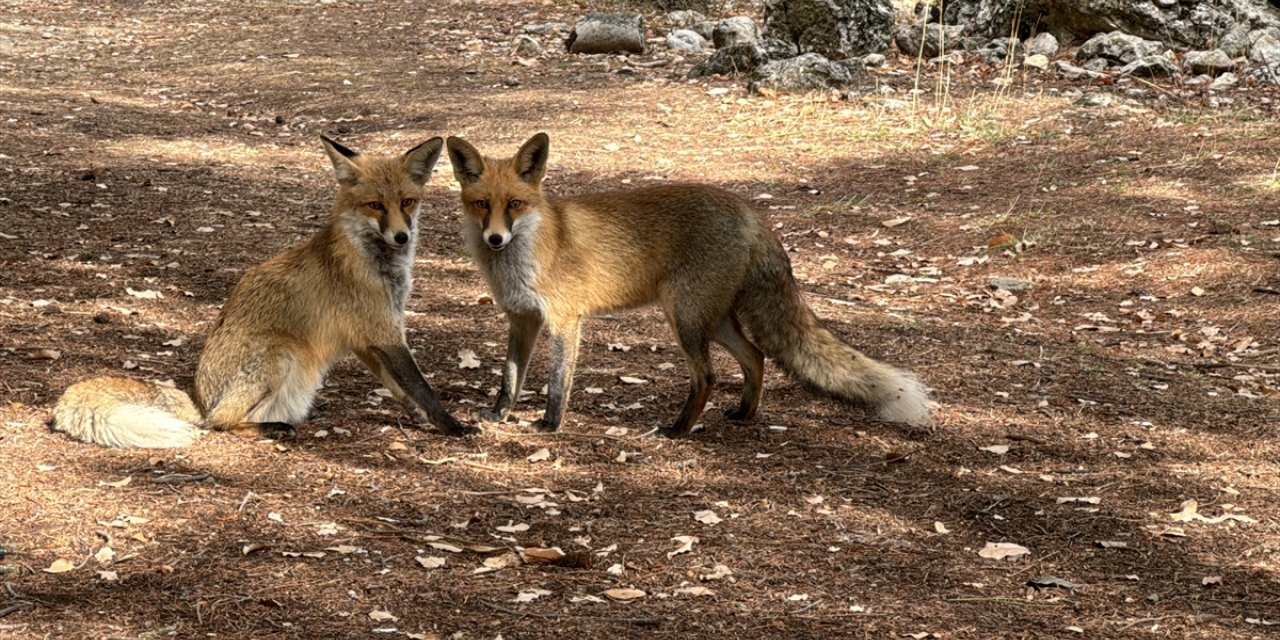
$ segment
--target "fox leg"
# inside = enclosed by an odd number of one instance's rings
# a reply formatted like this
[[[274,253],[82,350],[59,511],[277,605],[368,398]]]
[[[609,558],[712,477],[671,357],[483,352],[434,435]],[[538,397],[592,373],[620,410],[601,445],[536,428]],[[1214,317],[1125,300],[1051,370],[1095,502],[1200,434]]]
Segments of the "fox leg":
[[[715,377],[710,361],[709,346],[710,342],[708,334],[700,322],[677,318],[674,322],[678,341],[685,354],[690,371],[690,393],[682,410],[672,426],[660,430],[661,435],[670,438],[682,437],[688,434],[701,415],[708,400],[714,384]]]
[[[484,420],[494,422],[501,422],[505,420],[514,404],[518,401],[524,382],[530,359],[543,323],[541,317],[531,314],[509,314],[509,340],[507,357],[503,372],[502,384],[494,410],[481,415]]]
[[[258,360],[242,364],[235,377],[223,386],[217,398],[209,399],[207,423],[211,428],[246,437],[267,437],[275,439],[296,439],[296,431],[292,425],[303,420],[310,410],[321,372],[310,374],[291,354],[269,353]]]
[[[550,328],[549,342],[551,358],[547,405],[543,417],[534,423],[538,431],[551,432],[558,430],[568,403],[580,343],[580,318],[574,318],[558,326],[554,325]]]
[[[425,415],[426,419],[447,435],[454,436],[474,435],[480,432],[478,428],[462,424],[446,411],[433,390],[423,376],[407,346],[402,343],[397,345],[369,347],[359,352],[359,357],[401,402],[416,420]]]
[[[763,386],[764,355],[744,334],[737,318],[730,312],[721,322],[712,339],[726,348],[741,366],[744,378],[744,384],[739,405],[735,408],[726,410],[725,414],[728,419],[736,421],[746,421],[752,419],[758,410],[762,394]]]

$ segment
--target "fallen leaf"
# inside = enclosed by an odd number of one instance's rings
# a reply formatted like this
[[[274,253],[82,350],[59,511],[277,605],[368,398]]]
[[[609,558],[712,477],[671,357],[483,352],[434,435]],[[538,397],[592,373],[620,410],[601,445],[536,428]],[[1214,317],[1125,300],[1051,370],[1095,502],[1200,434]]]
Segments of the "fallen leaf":
[[[887,228],[893,228],[907,223],[913,219],[909,216],[904,216],[902,217],[894,218],[881,221],[881,225]]]
[[[508,524],[504,526],[499,526],[495,527],[495,530],[506,533],[518,533],[528,531],[530,527],[530,525],[524,523],[512,524],[512,521],[508,521]]]
[[[551,458],[551,454],[548,448],[542,447],[526,458],[530,462],[537,462],[549,460]]]
[[[1200,287],[1196,286],[1191,288],[1190,292],[1193,296],[1200,297],[1205,295],[1205,291]]]
[[[711,572],[704,574],[699,577],[701,581],[711,581],[720,580],[733,575],[732,570],[725,565],[721,564],[718,564],[713,567]]]
[[[668,552],[667,557],[670,558],[682,554],[690,552],[694,544],[698,542],[699,538],[692,536],[683,535],[670,538],[673,541],[680,544],[675,550]]]
[[[1026,585],[1037,589],[1046,588],[1053,588],[1074,589],[1083,586],[1057,577],[1049,575],[1043,575],[1028,581]]]
[[[525,548],[520,551],[526,562],[533,564],[547,564],[560,559],[565,555],[563,551],[558,548]]]
[[[361,550],[360,548],[348,545],[338,545],[338,546],[326,548],[325,550],[334,552],[345,555],[357,552]]]
[[[950,533],[950,530],[940,521],[935,521],[934,526],[935,531],[941,534]]]
[[[393,622],[398,621],[397,617],[384,610],[379,610],[375,609],[368,614],[368,617],[373,620],[379,622],[384,622],[388,621]]]
[[[1202,579],[1201,584],[1203,586],[1216,586],[1221,584],[1222,580],[1221,576],[1206,576]]]
[[[1087,497],[1061,497],[1056,499],[1057,504],[1076,503],[1083,503],[1096,505],[1101,503],[1101,497],[1085,496]]]
[[[641,598],[647,595],[644,591],[633,588],[615,588],[604,591],[603,595],[618,601],[629,601]]]
[[[470,349],[462,349],[457,352],[457,354],[460,360],[459,367],[461,369],[476,369],[481,366],[481,362],[474,351]]]
[[[415,561],[424,568],[429,569],[439,568],[444,566],[446,562],[446,558],[437,556],[416,556]]]
[[[550,595],[553,593],[548,590],[535,588],[528,591],[523,591],[519,592],[512,602],[521,603],[531,602],[543,596]]]
[[[1009,451],[1010,447],[1007,445],[992,445],[985,447],[980,447],[979,450],[984,451],[998,455],[1004,455]]]
[[[619,380],[625,384],[638,385],[648,384],[650,382],[644,379],[628,376],[620,376]]]
[[[427,545],[435,549],[455,553],[459,553],[463,551],[462,548],[449,544],[441,542],[429,542]]]
[[[98,482],[98,486],[104,486],[109,487],[120,488],[126,486],[131,483],[132,477],[127,477],[121,480],[113,482],[108,482],[100,480]]]
[[[1176,522],[1189,522],[1199,518],[1198,509],[1198,502],[1192,498],[1183,502],[1180,506],[1180,510],[1176,513],[1170,514],[1171,519]]]
[[[267,518],[272,521],[279,523],[283,523],[284,521],[282,515],[278,513],[274,512],[269,512]]]
[[[101,570],[97,572],[101,580],[108,582],[115,582],[119,580],[117,572],[112,570]]]
[[[992,543],[988,542],[977,554],[984,558],[1000,560],[1019,557],[1023,555],[1029,554],[1029,549],[1020,545],[1009,543]]]
[[[713,525],[721,522],[722,520],[713,510],[702,510],[694,513],[693,515],[694,519],[704,524]]]
[[[115,558],[116,554],[112,548],[108,546],[104,546],[95,553],[95,560],[100,564],[107,564]]]
[[[43,569],[44,572],[54,574],[67,572],[75,569],[75,564],[70,560],[59,558],[52,563],[49,567]]]
[[[126,292],[128,295],[142,299],[163,299],[163,294],[157,291],[149,290],[136,290],[126,287]]]
[[[697,586],[692,586],[674,589],[674,593],[682,595],[701,596],[710,596],[715,595],[713,591],[705,587]]]

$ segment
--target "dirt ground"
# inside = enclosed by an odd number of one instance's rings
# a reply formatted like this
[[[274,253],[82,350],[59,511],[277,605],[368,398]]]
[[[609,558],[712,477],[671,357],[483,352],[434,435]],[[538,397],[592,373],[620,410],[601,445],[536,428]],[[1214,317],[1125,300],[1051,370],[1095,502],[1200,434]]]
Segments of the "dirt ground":
[[[692,59],[672,60],[663,47],[634,58],[568,56],[551,35],[541,58],[517,61],[508,46],[524,24],[572,20],[585,9],[568,3],[492,1],[9,2],[0,14],[0,540],[0,638],[692,638],[1263,638],[1280,631],[1280,448],[1278,441],[1280,186],[1276,92],[1247,83],[1219,96],[1174,81],[1070,82],[1036,71],[985,69],[975,61],[944,71],[898,56],[872,74],[870,91],[843,99],[746,97],[744,77],[685,82]],[[674,418],[688,388],[682,357],[659,313],[649,308],[588,323],[574,396],[561,434],[532,433],[547,375],[540,346],[519,419],[468,441],[415,429],[353,359],[334,370],[297,442],[273,444],[211,433],[183,451],[118,451],[79,443],[46,429],[50,406],[69,383],[104,373],[187,384],[220,304],[245,269],[302,240],[325,223],[335,186],[316,134],[326,133],[357,149],[398,152],[434,135],[463,134],[488,153],[507,154],[537,130],[553,140],[548,190],[562,194],[666,180],[711,181],[756,202],[787,246],[812,308],[838,333],[873,355],[917,372],[937,398],[936,425],[916,430],[875,422],[863,410],[811,394],[770,366],[762,415],[753,425],[731,425],[710,409],[703,430],[680,442],[643,435]],[[408,339],[448,408],[470,422],[496,391],[506,325],[461,246],[454,180],[442,159],[425,204]],[[732,359],[718,351],[716,407],[731,406],[742,383]],[[1035,284],[1011,296],[988,286],[999,275]],[[463,349],[477,352],[480,368],[459,368]],[[540,563],[551,547],[569,555]]]

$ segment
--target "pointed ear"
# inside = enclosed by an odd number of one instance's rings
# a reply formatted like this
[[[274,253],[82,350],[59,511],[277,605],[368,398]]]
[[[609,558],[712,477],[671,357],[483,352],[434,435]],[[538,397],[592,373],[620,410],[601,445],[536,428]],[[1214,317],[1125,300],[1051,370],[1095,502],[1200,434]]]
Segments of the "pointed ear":
[[[532,137],[520,148],[514,159],[515,168],[522,181],[537,186],[545,176],[547,163],[549,155],[549,137],[544,133],[539,132]]]
[[[444,141],[440,137],[435,137],[413,148],[402,156],[402,161],[411,179],[418,185],[425,184],[429,178],[434,167],[440,156]]]
[[[352,159],[356,158],[359,154],[321,134],[322,141],[335,170],[337,180],[341,184],[348,186],[353,186],[358,182],[359,173]]]
[[[455,177],[460,185],[478,181],[484,171],[484,159],[475,147],[464,140],[455,136],[451,136],[447,140],[448,153]]]

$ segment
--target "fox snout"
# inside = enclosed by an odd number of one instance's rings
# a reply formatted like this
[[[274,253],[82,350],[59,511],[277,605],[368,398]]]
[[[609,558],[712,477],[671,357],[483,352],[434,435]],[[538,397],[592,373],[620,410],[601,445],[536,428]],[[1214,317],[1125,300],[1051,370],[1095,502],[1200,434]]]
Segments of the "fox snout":
[[[408,215],[400,215],[396,213],[389,213],[380,221],[379,228],[380,234],[385,242],[393,248],[402,248],[410,243],[412,230],[412,221]]]
[[[495,232],[486,231],[485,240],[487,245],[491,250],[496,251],[502,250],[511,241],[511,234],[509,231]]]

